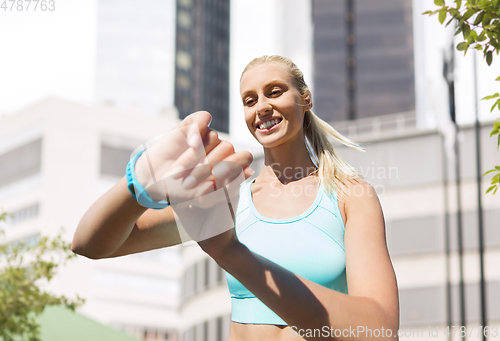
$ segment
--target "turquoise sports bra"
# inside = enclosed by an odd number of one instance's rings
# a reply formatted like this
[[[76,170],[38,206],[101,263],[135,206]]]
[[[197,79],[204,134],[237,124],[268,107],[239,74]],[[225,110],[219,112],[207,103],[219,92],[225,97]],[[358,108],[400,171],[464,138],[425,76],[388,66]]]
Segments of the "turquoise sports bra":
[[[336,198],[329,198],[320,184],[317,196],[313,205],[300,215],[292,218],[280,219],[267,218],[261,215],[253,204],[251,189],[252,180],[241,184],[240,195],[236,216],[236,233],[240,242],[244,244],[252,251],[266,258],[300,276],[328,288],[347,294],[346,271],[344,240],[344,224]],[[287,325],[287,323],[258,299],[237,280],[230,274],[226,272],[226,277],[232,301],[232,321],[241,323],[260,324]]]

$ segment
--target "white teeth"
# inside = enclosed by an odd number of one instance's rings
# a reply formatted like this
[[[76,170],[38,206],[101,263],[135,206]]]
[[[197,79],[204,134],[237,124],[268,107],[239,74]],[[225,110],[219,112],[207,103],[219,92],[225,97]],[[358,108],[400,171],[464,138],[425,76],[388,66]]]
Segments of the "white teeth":
[[[278,123],[278,120],[277,119],[273,119],[275,120],[268,121],[259,125],[259,128],[262,129],[267,129],[271,127],[272,126],[273,126]]]

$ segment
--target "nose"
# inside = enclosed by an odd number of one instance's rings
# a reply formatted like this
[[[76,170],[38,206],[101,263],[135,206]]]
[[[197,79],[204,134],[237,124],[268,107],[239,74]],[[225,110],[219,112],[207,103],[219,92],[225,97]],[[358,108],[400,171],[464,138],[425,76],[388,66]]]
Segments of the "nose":
[[[267,98],[262,98],[264,99],[259,100],[256,105],[256,113],[259,115],[265,114],[266,113],[272,111],[272,107],[268,101]]]

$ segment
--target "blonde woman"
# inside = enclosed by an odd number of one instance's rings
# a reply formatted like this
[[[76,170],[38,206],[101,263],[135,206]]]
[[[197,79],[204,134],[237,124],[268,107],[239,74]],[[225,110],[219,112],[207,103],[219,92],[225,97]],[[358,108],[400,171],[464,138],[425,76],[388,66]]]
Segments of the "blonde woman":
[[[396,279],[386,246],[384,220],[380,204],[373,187],[359,178],[354,169],[337,156],[329,140],[330,136],[353,149],[363,149],[344,137],[312,113],[312,97],[300,71],[291,60],[278,56],[263,56],[252,61],[243,72],[240,83],[240,91],[247,128],[264,149],[264,165],[260,175],[241,184],[234,228],[198,243],[226,272],[232,303],[232,317],[230,340],[396,340],[399,323],[399,305]],[[153,212],[138,205],[127,190],[123,179],[86,213],[76,232],[73,244],[73,251],[93,258],[110,257],[174,245],[180,242],[171,208]],[[204,113],[198,113],[191,120],[199,123],[205,149],[210,159],[231,161],[242,166],[246,178],[250,177],[251,156],[245,152],[235,153],[228,143],[221,143],[205,125]],[[202,186],[207,175],[195,175],[190,187]],[[142,168],[140,157],[136,169]]]

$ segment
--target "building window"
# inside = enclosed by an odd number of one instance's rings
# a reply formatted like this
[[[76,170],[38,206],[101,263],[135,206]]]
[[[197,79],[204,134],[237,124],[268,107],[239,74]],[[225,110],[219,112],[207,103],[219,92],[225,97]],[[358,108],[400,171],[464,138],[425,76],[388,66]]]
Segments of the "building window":
[[[204,321],[203,326],[203,339],[204,341],[208,341],[209,339],[209,326],[208,321]]]
[[[192,58],[190,54],[184,51],[178,51],[177,54],[177,66],[182,69],[185,70],[190,70],[192,66]]]
[[[193,285],[193,291],[195,294],[198,289],[198,265],[196,262],[193,267],[194,282]]]
[[[3,224],[5,228],[15,225],[34,218],[39,215],[39,202],[34,204],[30,205],[14,211],[7,215],[4,224]]]
[[[184,28],[190,28],[192,25],[192,18],[189,12],[183,11],[179,11],[178,16],[178,20],[179,26],[180,26]]]
[[[42,138],[34,141],[23,146],[19,147],[0,155],[0,187],[13,183],[41,172],[41,156]]]
[[[204,261],[204,267],[205,271],[204,276],[204,287],[207,288],[208,288],[209,284],[209,260],[207,257]]]
[[[113,147],[103,144],[101,146],[100,175],[105,175],[119,177],[124,177],[126,167],[128,163],[133,152],[133,150],[129,149]]]
[[[222,317],[218,317],[216,321],[217,321],[216,326],[217,324],[216,340],[219,341],[223,341],[223,321]]]

